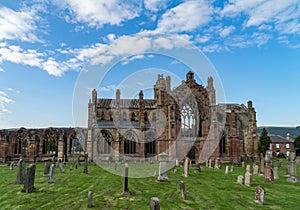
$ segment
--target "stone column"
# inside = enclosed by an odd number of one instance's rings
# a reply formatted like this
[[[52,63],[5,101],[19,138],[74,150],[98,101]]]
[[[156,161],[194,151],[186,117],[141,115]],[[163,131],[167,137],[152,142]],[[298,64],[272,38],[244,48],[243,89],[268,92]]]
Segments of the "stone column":
[[[164,152],[159,155],[159,172],[158,181],[163,182],[164,182],[168,181],[167,166],[167,157],[168,155]]]
[[[127,194],[129,193],[128,184],[128,163],[125,163],[124,174],[123,189],[123,194]]]
[[[88,174],[88,154],[85,154],[84,159],[84,169],[83,173]]]
[[[90,190],[88,193],[88,208],[91,208],[92,206],[92,193]]]
[[[152,197],[150,203],[150,210],[160,210],[160,203],[158,198],[156,197]]]

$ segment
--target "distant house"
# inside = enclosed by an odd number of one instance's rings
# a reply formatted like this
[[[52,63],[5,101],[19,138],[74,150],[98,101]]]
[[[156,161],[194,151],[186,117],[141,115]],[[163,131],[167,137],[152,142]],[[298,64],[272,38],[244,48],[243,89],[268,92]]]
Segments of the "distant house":
[[[269,134],[270,140],[271,138],[271,143],[270,147],[272,151],[273,155],[274,156],[278,156],[276,155],[282,154],[286,156],[287,157],[289,157],[290,153],[295,151],[294,144],[294,140],[291,140],[290,138],[290,134],[288,133],[286,137],[281,137],[283,136],[277,135]]]

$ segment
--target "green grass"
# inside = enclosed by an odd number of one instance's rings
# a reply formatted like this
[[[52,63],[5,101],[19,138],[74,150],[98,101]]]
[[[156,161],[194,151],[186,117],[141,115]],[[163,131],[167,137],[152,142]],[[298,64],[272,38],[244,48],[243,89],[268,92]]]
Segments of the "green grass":
[[[11,171],[7,165],[0,165],[0,209],[87,209],[87,195],[89,190],[93,192],[93,209],[132,209],[136,210],[145,209],[149,209],[150,197],[158,197],[161,204],[161,209],[235,209],[288,209],[295,210],[300,209],[300,183],[292,183],[286,182],[285,171],[285,163],[279,171],[280,180],[275,180],[275,184],[265,184],[263,177],[253,176],[253,183],[251,187],[247,187],[236,183],[238,175],[244,175],[246,168],[236,167],[234,173],[224,175],[225,165],[219,170],[203,168],[201,173],[194,173],[193,167],[190,170],[190,176],[187,178],[183,177],[183,167],[177,167],[176,175],[169,171],[169,182],[165,183],[161,183],[157,181],[157,176],[145,178],[129,178],[129,185],[130,195],[122,195],[122,177],[110,173],[98,166],[89,165],[89,174],[83,174],[83,164],[77,170],[69,171],[69,165],[65,166],[65,173],[61,174],[58,167],[55,168],[54,183],[48,185],[48,178],[43,177],[43,163],[38,163],[35,179],[35,189],[33,193],[22,193],[21,190],[24,186],[15,184],[16,178],[16,169]],[[262,185],[266,191],[266,204],[261,206],[253,202],[256,185]],[[185,182],[187,194],[187,200],[182,200],[178,184],[178,180],[182,180]],[[135,164],[129,164],[129,173],[131,168],[137,168],[144,170],[146,167],[140,163]],[[117,171],[121,172],[123,169],[123,165],[119,165]],[[105,165],[114,171],[114,163],[111,166]],[[298,167],[298,174],[300,174],[300,167]],[[150,167],[157,167],[158,166],[154,164]]]

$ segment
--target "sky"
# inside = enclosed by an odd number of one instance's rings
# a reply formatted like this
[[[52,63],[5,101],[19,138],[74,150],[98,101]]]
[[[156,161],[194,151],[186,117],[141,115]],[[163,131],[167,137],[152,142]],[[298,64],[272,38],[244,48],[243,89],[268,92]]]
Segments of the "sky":
[[[259,126],[300,126],[299,92],[300,64],[300,0],[230,0],[224,1],[202,0],[179,1],[163,0],[135,0],[131,1],[113,0],[36,0],[30,1],[0,0],[0,128],[37,127],[60,127],[87,126],[87,106],[91,90],[96,87],[99,97],[114,97],[115,88],[125,88],[124,81],[128,84],[136,83],[145,93],[145,97],[152,98],[156,74],[172,75],[172,87],[177,87],[189,69],[198,72],[196,80],[205,87],[207,72],[212,71],[218,84],[217,93],[219,102],[246,104],[248,100],[252,100],[257,113],[257,122]],[[189,54],[183,55],[186,59],[179,60],[172,53],[179,49],[182,55],[191,45],[204,56],[198,59],[207,59],[204,63],[199,61],[199,65],[189,65]],[[83,121],[78,124],[74,118],[79,107],[83,114]],[[86,83],[81,91],[85,97],[77,98],[82,80]],[[127,84],[127,90],[121,91],[121,97],[132,90]],[[139,92],[133,92],[134,98]]]

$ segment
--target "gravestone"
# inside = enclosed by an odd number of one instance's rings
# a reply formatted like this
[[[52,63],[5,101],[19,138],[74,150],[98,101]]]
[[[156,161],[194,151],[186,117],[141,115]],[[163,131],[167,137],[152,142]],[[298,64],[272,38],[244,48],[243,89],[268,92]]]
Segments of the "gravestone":
[[[211,168],[212,168],[212,159],[209,159],[209,162],[208,167]]]
[[[70,168],[70,171],[73,170],[73,166],[71,164]]]
[[[278,167],[274,167],[273,170],[274,180],[279,179],[278,171]]]
[[[92,193],[90,190],[88,193],[88,208],[91,208],[92,206]]]
[[[208,159],[204,160],[206,161],[206,167],[208,168],[209,167],[209,163]]]
[[[186,194],[185,185],[183,181],[179,181],[179,184],[181,193],[183,200],[186,200]]]
[[[44,168],[44,175],[42,176],[47,177],[49,176],[50,168],[50,162],[49,161],[45,161]]]
[[[84,157],[84,169],[83,173],[88,174],[88,154],[85,154]]]
[[[158,181],[163,182],[164,182],[168,181],[167,166],[167,157],[168,155],[164,152],[159,155],[159,170]]]
[[[56,162],[56,157],[54,155],[52,158],[52,162],[55,166]]]
[[[235,172],[234,171],[234,167],[235,166],[231,165],[230,170],[231,173]]]
[[[250,171],[251,171],[250,165],[247,165],[246,169],[245,178],[245,185],[249,187],[251,186],[252,182],[252,175]]]
[[[61,174],[62,173],[64,173],[64,169],[62,163],[63,162],[59,162],[59,166]]]
[[[259,167],[256,163],[254,166],[253,173],[255,176],[259,176]]]
[[[10,170],[14,170],[14,163],[12,161],[10,165]]]
[[[27,173],[25,178],[24,189],[23,187],[22,192],[30,193],[34,190],[34,186],[35,172],[36,168],[35,164],[30,164],[28,168],[27,169]]]
[[[201,168],[200,163],[197,163],[195,166],[194,172],[197,173],[201,172]]]
[[[262,205],[265,203],[265,198],[266,200],[265,195],[266,193],[264,188],[261,186],[257,186],[255,191],[254,202],[259,204]]]
[[[190,161],[188,157],[185,157],[184,168],[184,176],[187,177],[188,177],[189,173],[189,163]]]
[[[282,161],[280,159],[277,163],[278,170],[279,169],[282,167]]]
[[[295,153],[293,152],[291,152],[290,155],[290,175],[287,179],[288,182],[293,182],[295,183],[300,181],[297,176],[296,171]]]
[[[78,169],[78,164],[76,162],[75,167],[75,169]]]
[[[245,162],[243,160],[242,162],[242,166],[244,169],[245,165]]]
[[[243,184],[244,180],[244,179],[243,175],[239,175],[237,178],[237,183],[239,184]]]
[[[264,171],[265,161],[263,154],[261,152],[260,157],[260,173],[263,174],[265,170]]]
[[[176,166],[172,167],[172,172],[175,174],[177,171]]]
[[[158,198],[156,197],[152,197],[150,201],[150,210],[160,210],[160,203]]]
[[[217,159],[216,157],[215,162],[214,168],[216,169],[220,169],[220,162],[219,164],[220,161],[218,157]]]
[[[55,165],[53,164],[51,164],[50,169],[48,183],[50,183],[50,184],[54,182],[54,173]]]
[[[25,180],[26,167],[25,162],[23,159],[20,159],[18,162],[17,167],[18,165],[17,174],[17,179],[16,184],[24,184]]]
[[[225,170],[225,174],[228,174],[229,172],[229,166],[226,166]]]
[[[272,166],[272,163],[267,153],[266,154],[265,160],[264,175],[265,183],[274,183],[274,178]]]
[[[290,176],[290,163],[286,163],[286,176]]]
[[[129,193],[128,186],[128,163],[125,163],[124,172],[123,188],[123,194],[127,194]]]
[[[175,166],[179,166],[179,162],[177,158],[175,161]]]

